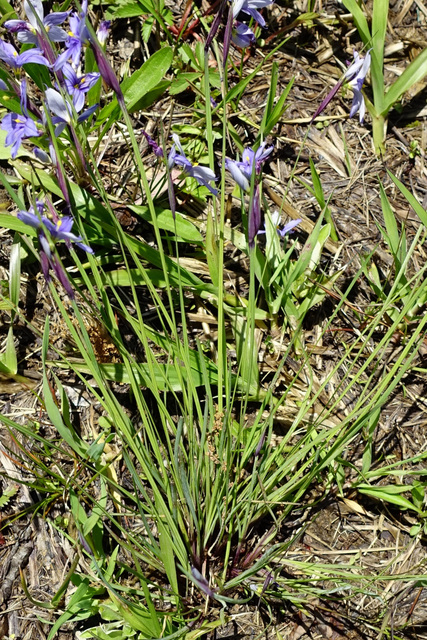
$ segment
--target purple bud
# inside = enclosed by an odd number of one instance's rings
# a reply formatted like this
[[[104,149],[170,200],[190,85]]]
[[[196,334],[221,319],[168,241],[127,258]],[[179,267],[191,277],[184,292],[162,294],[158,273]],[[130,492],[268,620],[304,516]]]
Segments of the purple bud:
[[[198,587],[205,593],[209,596],[213,598],[215,594],[213,590],[210,588],[209,584],[206,579],[196,568],[192,566],[191,571],[193,578]]]
[[[221,4],[217,13],[214,19],[210,30],[206,40],[205,47],[205,52],[207,53],[209,49],[210,45],[216,34],[221,23],[222,17],[226,7],[227,0],[222,0]]]
[[[232,34],[233,28],[232,30],[233,22],[233,10],[230,5],[224,36],[223,51],[223,67],[225,70],[226,63],[228,56]]]
[[[47,284],[51,281],[51,278],[49,270],[50,266],[49,265],[49,261],[48,257],[43,250],[40,253],[40,257],[42,272]]]
[[[143,130],[142,132],[146,139],[149,145],[152,149],[154,153],[157,157],[163,157],[163,150],[157,143],[148,133]]]
[[[66,273],[62,265],[56,257],[53,257],[51,261],[51,265],[59,281],[62,285],[70,298],[74,299],[75,295],[73,289]]]
[[[111,27],[111,21],[109,20],[105,20],[100,23],[96,34],[99,42],[102,46],[104,45],[108,37],[108,34]]]
[[[119,104],[124,105],[124,97],[118,80],[107,58],[105,53],[97,40],[91,37],[90,42],[100,74],[105,82],[116,94]]]
[[[37,159],[41,162],[45,164],[49,164],[51,163],[51,159],[47,153],[43,150],[38,147],[34,147],[33,152]]]
[[[263,432],[259,442],[256,449],[255,453],[255,457],[258,457],[264,444],[266,437],[267,432],[267,428],[265,428]]]
[[[80,543],[82,547],[89,555],[93,557],[93,553],[92,550],[81,532],[79,530],[78,532],[78,538]]]

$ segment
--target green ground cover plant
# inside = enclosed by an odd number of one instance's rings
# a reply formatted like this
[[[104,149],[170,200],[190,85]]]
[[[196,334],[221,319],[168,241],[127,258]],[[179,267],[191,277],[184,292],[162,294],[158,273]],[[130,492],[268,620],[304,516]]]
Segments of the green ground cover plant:
[[[414,256],[425,240],[427,212],[392,171],[377,182],[382,215],[376,226],[390,258],[387,272],[377,266],[374,249],[363,253],[353,271],[327,256],[338,251],[340,238],[320,172],[309,158],[309,181],[299,180],[316,204],[315,222],[295,216],[285,221],[286,199],[275,206],[269,196],[268,174],[274,158],[274,135],[292,100],[293,79],[282,89],[275,54],[288,43],[289,35],[280,37],[248,74],[245,69],[246,53],[264,33],[272,3],[266,0],[221,1],[206,11],[189,1],[179,20],[163,0],[109,3],[105,13],[116,21],[143,17],[142,38],[152,51],[140,67],[121,80],[106,51],[109,23],[92,21],[100,15],[97,3],[55,6],[50,14],[39,0],[25,0],[19,9],[0,2],[5,40],[0,41],[1,158],[7,166],[0,179],[11,205],[0,221],[13,239],[1,307],[10,319],[0,358],[0,373],[25,385],[15,333],[18,322],[39,338],[41,382],[33,391],[39,417],[18,421],[4,411],[0,418],[15,447],[7,453],[26,474],[18,480],[37,496],[28,511],[47,522],[71,552],[65,574],[49,599],[42,600],[32,592],[25,571],[21,571],[22,590],[53,639],[63,629],[78,628],[79,639],[206,638],[232,618],[233,606],[267,612],[271,623],[289,607],[303,615],[318,599],[345,607],[354,593],[377,602],[377,615],[361,614],[380,637],[391,629],[381,580],[394,580],[386,566],[376,581],[349,561],[317,563],[288,555],[305,533],[312,513],[332,496],[354,502],[369,499],[411,516],[410,536],[421,540],[426,530],[424,450],[402,460],[376,451],[376,432],[389,403],[415,371],[425,372],[418,358],[426,337],[426,264],[414,271]],[[384,128],[391,106],[424,75],[424,51],[385,93],[381,74],[388,5],[375,2],[371,28],[360,7],[345,1],[361,37],[360,51],[346,76],[354,93],[352,115],[365,104],[373,119],[372,142],[376,152],[384,151]],[[351,339],[342,341],[330,367],[320,381],[313,367],[306,332],[312,313],[326,305],[329,311],[317,334],[318,346],[351,312]],[[173,100],[190,95],[191,115],[168,130],[165,122],[153,133],[137,133],[138,118],[160,100]],[[118,132],[128,151],[131,190],[115,191],[101,166],[106,140]],[[26,270],[38,271],[51,309],[40,325],[28,317],[20,295]],[[266,98],[257,118],[246,116],[242,101],[268,60],[272,62]],[[418,218],[418,230],[411,241],[397,219],[388,193],[393,184]],[[69,396],[69,379],[98,412],[89,429],[77,424]],[[403,586],[424,587],[425,571],[421,562],[416,571],[398,574]],[[216,329],[203,335],[193,332],[193,318],[201,309]],[[131,211],[144,233],[134,233],[118,220],[118,209]],[[286,190],[295,179],[312,125],[308,119],[306,136],[291,170]],[[236,255],[244,267],[242,281],[229,286]],[[56,318],[67,336],[65,346],[53,341]],[[369,55],[373,102],[362,95],[362,84],[369,76]],[[0,509],[4,509],[17,493],[13,487],[0,496]],[[363,306],[353,301],[362,282],[368,295]],[[261,363],[270,350],[275,366],[265,374]],[[336,87],[319,106],[315,119],[338,91]],[[278,434],[277,423],[285,414],[287,426]],[[189,215],[186,202],[195,203],[196,215]],[[251,137],[242,136],[242,121]]]

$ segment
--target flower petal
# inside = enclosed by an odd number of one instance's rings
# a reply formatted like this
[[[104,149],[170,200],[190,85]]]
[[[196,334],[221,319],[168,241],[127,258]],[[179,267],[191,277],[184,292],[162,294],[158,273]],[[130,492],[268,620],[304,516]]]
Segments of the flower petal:
[[[235,161],[225,158],[225,167],[230,173],[234,181],[245,191],[249,191],[249,181],[242,172]]]
[[[54,114],[69,124],[71,122],[71,118],[70,111],[64,99],[60,93],[52,88],[49,88],[45,90],[46,101],[49,108]]]
[[[43,22],[44,12],[42,2],[41,0],[31,0],[31,2],[24,0],[24,9],[30,23],[34,29],[39,30],[38,18]]]

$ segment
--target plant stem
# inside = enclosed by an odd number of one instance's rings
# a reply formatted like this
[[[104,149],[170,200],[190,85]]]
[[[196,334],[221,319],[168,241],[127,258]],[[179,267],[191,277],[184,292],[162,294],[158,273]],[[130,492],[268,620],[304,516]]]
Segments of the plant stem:
[[[387,122],[386,116],[382,114],[373,114],[372,116],[373,120],[372,125],[373,140],[375,152],[378,155],[383,155],[385,152],[385,142]]]

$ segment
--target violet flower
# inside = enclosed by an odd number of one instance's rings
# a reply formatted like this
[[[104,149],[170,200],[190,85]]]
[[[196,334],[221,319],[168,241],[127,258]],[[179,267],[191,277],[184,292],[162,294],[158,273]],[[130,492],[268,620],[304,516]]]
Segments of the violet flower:
[[[41,0],[31,0],[31,2],[24,0],[24,8],[28,18],[28,22],[21,20],[8,20],[3,24],[10,32],[17,33],[17,37],[20,42],[27,43],[38,44],[38,37],[41,33],[40,23],[42,23],[49,38],[52,42],[62,42],[68,39],[67,32],[58,26],[65,21],[70,12],[53,12],[45,17],[43,6]]]
[[[19,148],[23,140],[27,138],[36,137],[40,136],[42,132],[37,128],[37,124],[28,114],[27,106],[26,81],[22,79],[21,86],[21,95],[20,100],[22,114],[10,113],[5,116],[1,123],[1,129],[7,132],[5,143],[6,146],[12,145],[11,154],[12,158],[16,157]]]
[[[256,42],[256,38],[253,32],[246,24],[242,23],[236,21],[235,25],[232,32],[232,36],[231,40],[233,44],[241,48],[245,48],[251,45]]]
[[[214,172],[209,168],[200,166],[196,164],[192,164],[185,155],[185,153],[181,145],[179,137],[176,133],[172,135],[174,143],[168,157],[168,163],[169,169],[175,166],[179,166],[184,170],[185,174],[196,179],[199,184],[206,187],[214,196],[218,195],[218,190],[212,187],[208,182],[217,180]]]
[[[59,92],[51,88],[45,90],[46,103],[50,110],[54,115],[51,122],[56,125],[55,134],[57,137],[61,134],[67,124],[71,124],[73,121],[73,107],[77,111],[76,105],[72,106]],[[90,117],[98,107],[98,104],[95,104],[77,117],[77,122],[80,123]]]
[[[265,141],[258,149],[255,153],[250,147],[244,149],[241,161],[234,161],[227,158],[225,160],[225,167],[231,174],[235,182],[245,191],[249,191],[253,170],[257,175],[260,173],[263,162],[266,160],[273,150],[274,146],[266,147]]]
[[[350,112],[350,117],[353,117],[359,110],[359,123],[363,123],[366,110],[365,102],[361,90],[367,74],[369,70],[371,62],[370,49],[364,58],[359,56],[358,52],[354,51],[354,61],[347,70],[344,75],[332,89],[319,106],[312,118],[311,123],[321,113],[333,98],[344,83],[347,80],[354,92],[352,106]]]
[[[21,67],[25,64],[32,63],[49,66],[49,61],[44,57],[42,52],[38,48],[34,48],[19,54],[15,48],[10,44],[0,40],[0,59],[10,65],[13,69],[17,69]]]
[[[75,69],[79,66],[82,49],[84,43],[88,42],[89,36],[85,23],[86,16],[83,10],[82,14],[74,13],[70,16],[69,25],[68,37],[65,43],[65,51],[59,55],[53,67],[54,71],[59,71],[70,59]]]
[[[53,222],[43,215],[45,207],[45,203],[36,200],[36,212],[32,205],[28,211],[19,211],[17,217],[26,224],[37,230],[41,249],[40,254],[40,258],[43,274],[47,283],[51,280],[50,270],[53,271],[71,298],[74,298],[74,293],[66,273],[59,259],[54,251],[55,245],[63,240],[70,250],[73,243],[85,252],[93,254],[93,250],[88,246],[82,242],[82,238],[72,233],[73,219],[71,216],[65,216]]]
[[[263,17],[258,11],[258,9],[262,8],[272,3],[275,0],[233,0],[233,17],[237,17],[240,11],[248,14],[256,20],[261,27],[265,27],[266,23]]]
[[[94,86],[100,77],[100,73],[94,72],[88,73],[81,76],[77,74],[69,63],[66,63],[63,68],[64,80],[66,88],[73,101],[74,107],[77,112],[81,111],[84,105],[86,93]]]
[[[363,123],[366,110],[365,102],[361,90],[367,74],[369,70],[371,62],[371,56],[369,50],[364,58],[360,57],[357,51],[354,51],[354,62],[348,69],[344,75],[344,78],[347,79],[354,92],[352,106],[350,112],[350,117],[352,117],[359,111],[359,121],[361,125]]]
[[[49,248],[45,248],[49,258],[52,253],[52,246],[58,242],[64,241],[68,249],[71,249],[71,243],[73,243],[85,252],[93,254],[93,250],[87,245],[82,242],[82,238],[76,235],[71,232],[74,222],[72,216],[66,216],[58,218],[56,222],[53,222],[43,214],[45,209],[45,204],[37,199],[36,204],[37,214],[32,205],[28,211],[19,211],[17,216],[20,220],[43,234],[46,238],[50,238],[53,242],[48,244]]]
[[[276,229],[279,236],[283,238],[289,233],[293,232],[294,228],[299,225],[302,221],[302,219],[297,219],[293,220],[286,224],[281,228],[281,215],[279,211],[271,213],[271,220]],[[266,230],[258,230],[258,235],[265,234]]]

